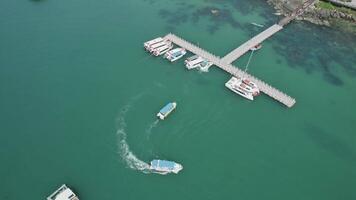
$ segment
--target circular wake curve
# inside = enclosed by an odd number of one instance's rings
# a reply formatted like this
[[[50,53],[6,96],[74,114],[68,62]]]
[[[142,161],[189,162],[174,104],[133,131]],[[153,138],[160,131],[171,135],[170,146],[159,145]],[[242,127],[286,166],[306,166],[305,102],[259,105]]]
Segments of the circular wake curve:
[[[145,173],[150,173],[149,164],[139,159],[130,149],[128,144],[126,140],[127,135],[125,130],[126,126],[125,117],[130,108],[130,105],[126,105],[122,110],[119,115],[117,119],[118,128],[116,132],[116,133],[118,137],[118,141],[119,151],[120,155],[129,168],[141,171]]]

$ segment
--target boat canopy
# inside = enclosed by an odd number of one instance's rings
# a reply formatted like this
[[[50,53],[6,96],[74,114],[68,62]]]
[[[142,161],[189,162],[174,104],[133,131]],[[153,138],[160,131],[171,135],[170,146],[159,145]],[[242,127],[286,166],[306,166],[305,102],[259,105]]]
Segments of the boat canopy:
[[[155,160],[151,161],[151,166],[154,168],[165,168],[170,170],[174,170],[176,163],[171,161],[161,160]]]
[[[167,113],[172,109],[173,109],[174,106],[173,103],[168,103],[167,105],[162,108],[159,112],[163,114]]]

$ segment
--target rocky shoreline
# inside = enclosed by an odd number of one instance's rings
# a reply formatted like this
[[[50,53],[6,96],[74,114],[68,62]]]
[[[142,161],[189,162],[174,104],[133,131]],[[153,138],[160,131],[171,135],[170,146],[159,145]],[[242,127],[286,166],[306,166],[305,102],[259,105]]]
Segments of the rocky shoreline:
[[[340,28],[350,31],[356,34],[356,16],[351,13],[347,12],[346,13],[347,9],[332,9],[328,8],[328,9],[318,6],[319,1],[317,0],[315,4],[309,7],[302,15],[297,18],[299,20],[305,20],[318,25],[334,26]],[[284,15],[288,15],[290,13],[300,5],[300,1],[296,0],[266,0],[271,5],[280,13]]]

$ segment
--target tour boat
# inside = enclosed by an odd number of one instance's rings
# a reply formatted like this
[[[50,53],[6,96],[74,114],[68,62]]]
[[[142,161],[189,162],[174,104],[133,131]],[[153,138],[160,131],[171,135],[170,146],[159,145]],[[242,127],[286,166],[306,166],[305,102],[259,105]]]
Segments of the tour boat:
[[[163,56],[166,58],[170,61],[173,62],[181,58],[187,53],[185,49],[181,48],[176,48],[174,49],[169,51]]]
[[[260,49],[263,47],[261,46],[263,45],[259,44],[255,46],[250,49],[251,51],[255,51]]]
[[[235,77],[232,77],[229,81],[225,83],[226,84],[224,85],[232,91],[239,95],[244,97],[250,100],[254,100],[253,92],[251,88],[252,87],[250,87],[242,82],[242,80]]]
[[[157,115],[157,117],[158,117],[162,120],[163,120],[175,109],[177,105],[176,102],[172,102],[170,103],[169,103],[161,109]]]
[[[172,44],[168,44],[166,45],[165,45],[154,50],[153,53],[154,56],[159,56],[167,52],[174,47],[173,46]]]
[[[155,171],[159,173],[167,174],[168,173],[172,173],[172,172],[176,174],[181,170],[183,169],[183,167],[182,165],[172,161],[162,160],[152,160],[150,164],[150,169]]]
[[[75,195],[73,191],[64,184],[63,185],[48,197],[47,196],[47,200],[79,200],[79,198]]]
[[[205,59],[199,56],[193,56],[185,60],[185,62],[186,68],[190,70],[191,69],[196,68],[202,66],[200,65]]]
[[[156,38],[152,40],[148,41],[144,43],[144,47],[147,51],[152,45],[159,43],[163,41],[164,40],[160,37]]]
[[[167,41],[162,41],[157,43],[156,43],[152,45],[148,48],[148,51],[152,53],[157,49],[163,46],[165,46],[171,43]]]
[[[253,96],[256,96],[260,94],[260,91],[257,85],[253,82],[246,78],[243,78],[242,80],[244,84],[245,84],[252,88],[252,92]]]

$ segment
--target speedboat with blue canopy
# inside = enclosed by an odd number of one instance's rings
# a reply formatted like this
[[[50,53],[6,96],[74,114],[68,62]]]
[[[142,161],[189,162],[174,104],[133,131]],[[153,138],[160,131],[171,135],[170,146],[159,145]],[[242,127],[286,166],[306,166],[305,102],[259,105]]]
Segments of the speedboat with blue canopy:
[[[175,103],[177,102],[173,102],[169,103],[161,109],[157,115],[157,117],[158,117],[162,120],[163,120],[175,109],[177,104]]]
[[[183,169],[183,167],[182,165],[172,161],[162,160],[152,160],[150,164],[150,169],[160,173],[166,174],[168,173],[172,173],[172,172],[176,174],[181,170]]]

